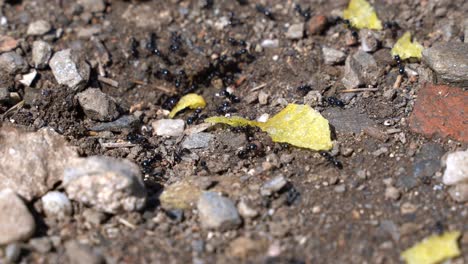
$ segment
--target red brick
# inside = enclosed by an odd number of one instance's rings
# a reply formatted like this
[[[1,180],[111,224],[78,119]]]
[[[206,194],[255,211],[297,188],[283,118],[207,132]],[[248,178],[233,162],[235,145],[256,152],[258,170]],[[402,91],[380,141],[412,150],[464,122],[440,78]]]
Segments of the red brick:
[[[434,136],[445,138],[449,138],[463,142],[468,142],[468,116],[466,115],[468,111],[468,91],[464,91],[461,88],[442,85],[426,84],[419,92],[412,115],[410,116],[409,123],[410,129],[415,132],[430,138]]]

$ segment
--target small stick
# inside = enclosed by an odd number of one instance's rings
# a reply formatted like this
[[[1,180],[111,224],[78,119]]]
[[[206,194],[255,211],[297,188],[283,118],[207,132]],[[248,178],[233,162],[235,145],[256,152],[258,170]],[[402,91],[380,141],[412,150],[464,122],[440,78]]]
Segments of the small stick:
[[[105,143],[101,143],[101,146],[104,148],[124,148],[137,146],[135,144],[128,142],[107,142]]]
[[[347,89],[339,91],[337,92],[341,93],[345,93],[360,92],[374,91],[378,91],[380,89],[376,88],[357,88],[355,89]]]
[[[267,83],[263,83],[263,84],[257,86],[251,89],[251,93],[252,92],[259,90],[263,88],[267,85]]]
[[[156,89],[168,94],[173,94],[176,92],[172,90],[172,89],[161,86],[155,85],[154,85],[150,87],[152,87],[156,88]]]
[[[117,88],[118,88],[119,84],[118,82],[112,79],[105,77],[99,75],[97,80],[101,82]]]
[[[395,89],[399,88],[402,82],[402,75],[398,75],[393,86],[394,90]]]
[[[23,107],[24,103],[24,100],[21,101],[15,105],[13,106],[5,112],[2,116],[2,118],[7,115],[14,111],[14,110],[18,110]]]
[[[144,82],[139,80],[131,80],[133,83],[141,85],[148,85]]]
[[[119,220],[117,221],[124,225],[132,229],[136,229],[136,226],[128,221],[120,217],[116,218]]]

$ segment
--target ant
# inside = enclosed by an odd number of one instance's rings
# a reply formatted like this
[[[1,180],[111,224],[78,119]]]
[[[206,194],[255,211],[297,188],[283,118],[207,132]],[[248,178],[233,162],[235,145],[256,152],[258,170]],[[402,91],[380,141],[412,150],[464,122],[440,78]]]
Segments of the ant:
[[[194,114],[192,116],[188,117],[187,122],[188,125],[190,125],[194,123],[194,122],[200,118],[200,113],[201,115],[202,110],[201,108],[197,108],[194,112]]]
[[[396,60],[397,65],[399,68],[399,74],[402,75],[405,73],[405,69],[404,65],[402,65],[401,59],[399,55],[395,55],[394,58],[395,62]]]
[[[228,42],[233,46],[243,46],[245,47],[247,45],[245,40],[237,40],[231,37],[229,39],[228,37]]]
[[[312,89],[311,85],[307,84],[303,84],[305,85],[301,85],[297,87],[297,90],[301,92],[305,95],[312,90]]]
[[[131,56],[135,57],[136,59],[139,55],[138,48],[138,41],[133,37],[131,37],[130,40],[130,52]]]
[[[218,107],[216,111],[217,111],[217,113],[222,115],[227,113],[230,112],[234,112],[238,111],[236,109],[231,107],[229,102],[225,101],[221,104],[222,105]]]
[[[305,21],[308,21],[311,17],[311,10],[309,6],[307,9],[303,10],[300,4],[296,4],[294,8],[296,12],[297,11],[303,18],[304,16]]]
[[[225,89],[223,89],[220,94],[222,96],[223,96],[227,97],[230,101],[234,103],[238,103],[240,102],[240,98],[231,93],[230,93]]]
[[[327,98],[322,99],[328,103],[328,105],[335,107],[333,106],[337,106],[341,108],[345,106],[344,102],[341,100],[335,97],[325,97]]]
[[[329,153],[324,151],[319,151],[320,155],[325,158],[325,159],[336,167],[336,168],[341,169],[343,168],[343,166],[341,162],[334,157]]]
[[[263,154],[263,145],[259,142],[257,141],[249,143],[244,149],[243,149],[238,152],[238,154],[237,154],[240,159],[247,159],[249,156],[249,154],[252,154],[252,156],[258,156],[262,154]]]
[[[179,98],[177,97],[168,97],[170,98],[166,99],[162,105],[162,108],[165,109],[170,109],[174,108],[174,107],[177,103],[179,100]]]
[[[256,6],[256,10],[264,15],[271,20],[275,20],[273,13],[268,9],[264,6],[260,4],[257,4]]]
[[[244,5],[248,4],[248,1],[246,0],[237,0],[237,1],[240,5]]]

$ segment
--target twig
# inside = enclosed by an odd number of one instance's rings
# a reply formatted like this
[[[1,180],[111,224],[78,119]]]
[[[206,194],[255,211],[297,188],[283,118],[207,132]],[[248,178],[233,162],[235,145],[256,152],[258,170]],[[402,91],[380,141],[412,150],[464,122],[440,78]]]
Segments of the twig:
[[[396,89],[400,87],[402,80],[402,75],[398,75],[393,86],[394,89]]]
[[[149,87],[153,87],[156,88],[156,89],[168,94],[174,94],[175,92],[175,91],[169,88],[161,86],[155,85]]]
[[[136,226],[128,221],[120,217],[117,218],[118,222],[119,222],[124,225],[132,229],[136,229]]]
[[[6,116],[12,112],[16,110],[18,110],[23,107],[24,103],[24,100],[21,101],[13,106],[4,113],[3,112],[2,118]]]
[[[251,89],[251,93],[252,92],[259,90],[263,88],[267,85],[267,83],[263,83],[263,84],[257,86]]]
[[[347,89],[339,91],[337,92],[341,93],[345,93],[360,92],[374,91],[378,91],[380,89],[376,88],[356,88],[354,89]]]
[[[112,79],[106,77],[100,76],[98,76],[98,81],[100,81],[101,82],[117,88],[119,85],[120,84],[116,81]]]
[[[137,146],[135,144],[128,142],[104,142],[106,143],[101,143],[101,146],[104,148],[124,148]]]

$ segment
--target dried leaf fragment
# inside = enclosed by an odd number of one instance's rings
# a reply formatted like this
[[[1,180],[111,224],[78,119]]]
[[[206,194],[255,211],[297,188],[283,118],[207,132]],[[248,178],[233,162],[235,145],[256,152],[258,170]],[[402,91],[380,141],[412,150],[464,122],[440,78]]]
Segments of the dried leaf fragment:
[[[177,113],[186,108],[194,109],[199,108],[203,108],[207,105],[203,97],[199,95],[192,93],[191,93],[182,97],[176,105],[169,114],[169,118],[173,118]]]
[[[352,26],[358,29],[362,29],[366,28],[369,29],[382,30],[382,23],[379,19],[373,7],[365,0],[350,0],[348,7],[344,10],[343,15],[344,19],[349,20]]]
[[[461,254],[458,245],[457,241],[461,233],[458,231],[453,231],[451,232],[447,232],[441,235],[434,235],[429,237],[418,243],[412,247],[404,251],[401,256],[407,264],[434,264],[439,263],[444,260],[459,256]]]
[[[422,57],[423,46],[419,43],[416,41],[411,42],[411,34],[410,32],[406,32],[402,37],[398,39],[391,51],[393,57],[394,56],[399,55],[401,60],[404,60],[410,58],[416,58],[421,59]]]
[[[274,142],[288,143],[298,147],[306,148],[316,150],[328,150],[332,148],[331,134],[328,121],[318,112],[307,105],[288,104],[288,106],[264,123],[245,119],[240,117],[227,117],[217,116],[206,119],[205,122],[214,123],[220,123],[227,124],[231,126],[255,126],[268,133]]]

